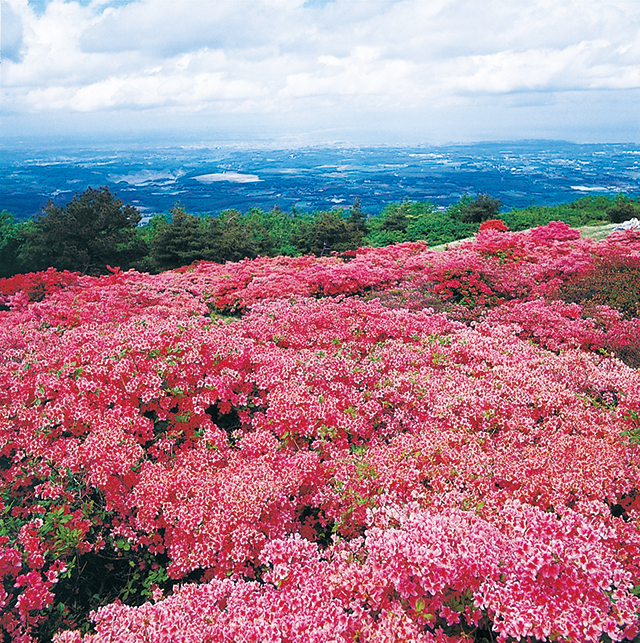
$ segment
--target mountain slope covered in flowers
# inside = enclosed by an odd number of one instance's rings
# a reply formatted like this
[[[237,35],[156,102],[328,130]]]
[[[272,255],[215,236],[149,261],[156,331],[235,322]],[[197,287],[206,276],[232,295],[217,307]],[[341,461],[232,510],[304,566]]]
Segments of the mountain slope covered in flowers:
[[[640,391],[637,293],[640,234],[619,232],[596,244],[559,222],[517,234],[487,223],[472,242],[438,253],[419,243],[363,249],[344,256],[258,259],[220,265],[207,263],[153,276],[116,270],[100,278],[50,270],[0,281],[0,397],[0,629],[9,640],[87,643],[162,641],[301,642],[617,641],[637,637],[640,606]],[[623,275],[623,281],[598,284],[598,274]]]

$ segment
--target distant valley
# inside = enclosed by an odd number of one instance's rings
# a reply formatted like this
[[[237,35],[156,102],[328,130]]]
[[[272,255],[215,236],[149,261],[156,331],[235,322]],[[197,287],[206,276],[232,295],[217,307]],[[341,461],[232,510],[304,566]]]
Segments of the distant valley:
[[[251,207],[314,210],[348,207],[358,198],[365,213],[379,212],[386,204],[404,200],[431,201],[444,209],[465,194],[487,193],[500,199],[506,208],[565,203],[585,195],[625,193],[634,197],[640,196],[640,146],[634,144],[582,145],[560,142],[536,141],[426,147],[361,148],[341,146],[280,149],[260,147],[204,145],[169,146],[151,145],[104,146],[100,148],[5,146],[0,149],[0,209],[12,212],[18,221],[35,216],[50,199],[62,205],[89,186],[108,185],[122,200],[135,206],[146,216],[167,211],[179,201],[190,213],[216,213],[232,208],[247,212]]]

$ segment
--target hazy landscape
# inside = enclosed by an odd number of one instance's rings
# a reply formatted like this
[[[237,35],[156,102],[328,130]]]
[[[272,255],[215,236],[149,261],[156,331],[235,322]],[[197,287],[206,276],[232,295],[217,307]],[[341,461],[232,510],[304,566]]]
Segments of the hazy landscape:
[[[487,193],[501,200],[506,208],[561,204],[586,195],[624,193],[634,197],[640,195],[640,144],[601,144],[581,145],[563,142],[523,141],[428,147],[382,147],[368,148],[340,145],[284,149],[268,145],[183,145],[141,144],[118,147],[114,144],[70,147],[17,145],[0,147],[0,208],[10,211],[18,221],[35,216],[50,199],[61,205],[86,188],[107,185],[126,203],[130,203],[146,215],[168,211],[178,200],[191,213],[216,213],[232,207],[246,212],[250,207],[313,210],[348,207],[359,197],[365,212],[378,213],[386,204],[406,200],[431,201],[441,208],[449,206],[465,194]]]

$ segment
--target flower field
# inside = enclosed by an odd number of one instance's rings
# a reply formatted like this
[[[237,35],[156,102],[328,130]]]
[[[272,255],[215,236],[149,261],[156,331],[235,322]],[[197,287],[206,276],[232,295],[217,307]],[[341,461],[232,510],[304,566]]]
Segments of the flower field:
[[[618,232],[597,243],[558,222],[516,234],[486,223],[474,240],[440,253],[414,242],[328,257],[262,258],[223,265],[206,263],[153,276],[115,269],[105,278],[51,270],[0,280],[0,579],[0,630],[6,640],[66,643],[220,642],[227,643],[356,643],[498,641],[587,642],[633,640],[640,630],[640,314],[637,309],[640,254],[640,233]],[[624,281],[598,281],[601,275],[624,274]]]

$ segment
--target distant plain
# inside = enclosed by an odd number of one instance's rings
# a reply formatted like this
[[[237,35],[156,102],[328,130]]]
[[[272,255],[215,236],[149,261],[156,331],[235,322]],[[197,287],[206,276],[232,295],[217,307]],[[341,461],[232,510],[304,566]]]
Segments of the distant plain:
[[[358,198],[366,213],[378,212],[387,204],[404,200],[429,201],[444,209],[466,194],[486,193],[501,200],[505,208],[566,203],[587,195],[626,193],[634,198],[640,196],[640,144],[580,144],[544,141],[522,141],[426,147],[380,147],[362,148],[343,145],[284,148],[267,145],[257,147],[223,144],[128,144],[120,146],[5,146],[0,149],[0,210],[9,210],[18,222],[38,214],[49,200],[61,205],[88,187],[108,186],[125,202],[137,206],[144,217],[167,211],[179,201],[189,213],[216,213],[232,208],[245,212],[254,206],[268,211],[276,206],[286,211],[295,208],[308,211],[348,207]]]

